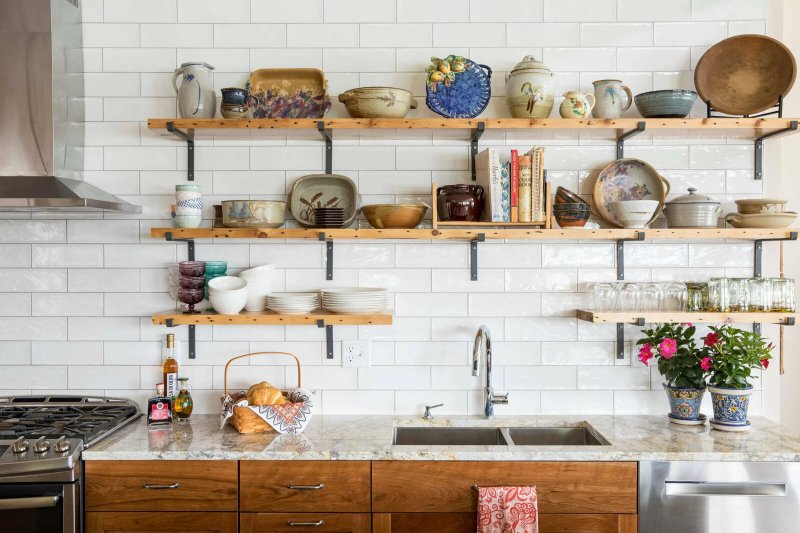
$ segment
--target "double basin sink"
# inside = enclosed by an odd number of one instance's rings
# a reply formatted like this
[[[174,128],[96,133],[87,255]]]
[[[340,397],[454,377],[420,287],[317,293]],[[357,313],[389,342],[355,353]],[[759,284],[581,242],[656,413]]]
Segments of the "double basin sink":
[[[591,428],[583,426],[565,427],[445,427],[428,426],[424,427],[396,427],[394,430],[393,445],[449,446],[522,446],[526,445],[545,446],[585,446],[608,445],[608,441]]]

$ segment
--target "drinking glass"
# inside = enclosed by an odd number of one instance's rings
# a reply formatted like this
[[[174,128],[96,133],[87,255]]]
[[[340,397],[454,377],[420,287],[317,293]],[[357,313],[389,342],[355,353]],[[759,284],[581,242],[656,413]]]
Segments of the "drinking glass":
[[[595,309],[600,312],[612,312],[617,310],[617,295],[615,287],[612,283],[596,283],[593,287],[593,296]]]
[[[621,311],[635,312],[640,311],[641,292],[637,283],[625,283],[623,284],[619,284],[617,294],[618,310]]]
[[[702,312],[707,310],[708,306],[708,285],[705,283],[686,283],[687,291],[687,311],[692,312]]]
[[[204,289],[189,289],[179,288],[177,292],[179,301],[188,305],[188,310],[183,313],[186,314],[195,314],[200,312],[194,309],[195,305],[204,299]]]
[[[767,312],[772,310],[772,288],[771,279],[758,277],[748,279],[749,299],[749,311],[754,312]]]
[[[646,283],[639,286],[640,297],[638,310],[646,312],[657,312],[663,309],[664,298],[661,286],[657,283]]]
[[[708,285],[708,303],[709,311],[714,312],[730,312],[730,292],[728,278],[710,278]]]
[[[794,280],[786,278],[772,278],[771,282],[772,286],[772,311],[777,312],[795,312],[796,308],[795,303],[795,293]]]
[[[669,282],[664,288],[664,311],[671,311],[682,312],[687,310],[688,292],[686,284],[677,282]]]
[[[748,278],[732,278],[729,282],[730,304],[731,311],[738,312],[745,312],[749,310],[750,298]]]

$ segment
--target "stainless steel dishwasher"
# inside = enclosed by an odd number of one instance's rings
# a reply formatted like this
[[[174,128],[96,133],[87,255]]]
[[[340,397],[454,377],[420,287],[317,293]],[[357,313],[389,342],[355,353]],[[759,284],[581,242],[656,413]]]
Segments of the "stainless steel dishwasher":
[[[778,533],[800,531],[800,463],[779,462],[641,462],[639,474],[640,533]]]

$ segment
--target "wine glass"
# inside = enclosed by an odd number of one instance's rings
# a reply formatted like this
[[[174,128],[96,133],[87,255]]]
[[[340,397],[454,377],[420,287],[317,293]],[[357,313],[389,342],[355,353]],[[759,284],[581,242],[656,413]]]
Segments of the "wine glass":
[[[178,288],[178,297],[179,301],[188,305],[188,310],[183,312],[186,314],[195,314],[200,313],[193,308],[204,299],[204,289],[202,288],[198,289]]]

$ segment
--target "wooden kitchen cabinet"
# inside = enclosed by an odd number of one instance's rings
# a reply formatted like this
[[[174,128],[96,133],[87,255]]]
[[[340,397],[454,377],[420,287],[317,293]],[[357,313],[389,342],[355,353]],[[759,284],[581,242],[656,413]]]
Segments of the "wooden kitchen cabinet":
[[[85,494],[85,509],[89,511],[238,511],[238,465],[236,461],[177,461],[159,460],[155,461],[86,461],[85,466],[86,481]]]
[[[462,533],[476,530],[476,512],[468,513],[377,513],[373,515],[373,533]],[[539,514],[539,533],[636,533],[638,519],[636,514]]]
[[[371,466],[369,461],[240,461],[241,507],[242,512],[297,512],[370,513],[371,480],[370,476]]]
[[[87,512],[86,517],[86,533],[238,533],[238,515],[234,512]]]
[[[338,513],[242,513],[240,523],[240,533],[272,533],[302,531],[309,531],[333,533],[371,533],[371,515],[367,513],[356,513],[352,514]]]

